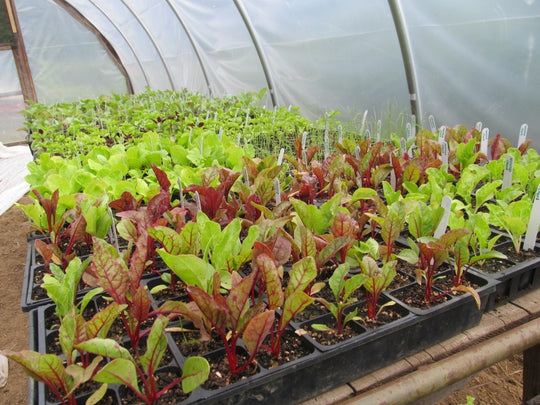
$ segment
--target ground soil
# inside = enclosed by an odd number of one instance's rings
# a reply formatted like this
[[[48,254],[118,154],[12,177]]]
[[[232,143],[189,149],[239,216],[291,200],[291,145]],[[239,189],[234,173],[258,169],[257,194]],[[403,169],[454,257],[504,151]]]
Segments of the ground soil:
[[[21,311],[20,302],[22,281],[27,249],[26,235],[27,231],[26,218],[20,209],[13,207],[0,216],[0,277],[2,289],[0,296],[0,349],[24,350],[29,348],[28,314]],[[467,395],[475,398],[475,404],[510,405],[521,403],[522,378],[521,356],[514,356],[509,360],[499,363],[479,374],[461,389],[436,405],[454,405],[467,403]],[[9,377],[7,385],[0,389],[0,404],[7,405],[23,405],[28,403],[28,378],[19,366],[10,361]],[[29,203],[28,197],[23,197],[20,203]]]

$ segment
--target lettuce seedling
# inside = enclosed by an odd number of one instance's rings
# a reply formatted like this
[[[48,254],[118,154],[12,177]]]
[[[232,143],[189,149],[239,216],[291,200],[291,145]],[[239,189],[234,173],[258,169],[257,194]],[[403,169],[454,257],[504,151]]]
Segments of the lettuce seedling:
[[[506,231],[512,240],[514,248],[517,253],[520,253],[522,238],[526,232],[533,205],[532,201],[526,199],[522,199],[508,204],[502,201],[497,201],[497,204],[486,204],[490,214],[490,223],[497,227]]]

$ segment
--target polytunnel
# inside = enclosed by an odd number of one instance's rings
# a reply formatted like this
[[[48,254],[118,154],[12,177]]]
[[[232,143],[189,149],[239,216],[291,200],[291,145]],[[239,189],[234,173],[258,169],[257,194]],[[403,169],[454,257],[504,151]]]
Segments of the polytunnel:
[[[45,103],[74,100],[112,92],[141,92],[147,87],[155,89],[186,89],[214,96],[268,88],[266,105],[297,105],[308,118],[321,117],[325,112],[339,110],[345,119],[359,118],[365,110],[375,114],[414,114],[420,126],[428,127],[428,116],[433,115],[436,124],[473,126],[477,121],[510,139],[516,139],[520,126],[526,122],[533,133],[540,125],[537,96],[540,90],[540,57],[538,51],[540,28],[540,4],[533,0],[515,1],[435,2],[425,0],[403,1],[314,1],[254,2],[238,0],[197,1],[159,0],[150,2],[139,0],[40,0],[7,0],[3,25],[13,25],[13,35],[6,35],[0,56],[2,70],[0,90],[2,96],[21,92],[25,98]]]
[[[0,303],[0,369],[0,404],[56,405],[89,404],[257,404],[292,405],[403,404],[540,403],[540,0],[339,0],[0,0],[0,279],[5,280]]]

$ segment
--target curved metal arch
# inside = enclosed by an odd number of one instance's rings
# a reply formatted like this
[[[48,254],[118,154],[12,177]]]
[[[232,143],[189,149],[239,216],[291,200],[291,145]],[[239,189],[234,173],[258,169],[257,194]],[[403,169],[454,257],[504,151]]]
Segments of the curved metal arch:
[[[92,4],[104,17],[106,19],[113,25],[120,34],[124,40],[127,44],[134,56],[140,69],[141,70],[147,85],[148,86],[150,82],[149,79],[135,50],[122,31],[114,21],[105,13],[101,7],[96,4],[94,0],[88,0],[90,4]]]
[[[174,82],[172,78],[171,74],[164,59],[163,55],[157,43],[146,26],[139,17],[128,4],[126,4],[125,0],[121,0],[122,4],[127,8],[133,17],[139,24],[143,29],[146,34],[152,43],[167,74],[168,79],[172,89],[174,90],[175,88]]]
[[[202,60],[201,55],[194,39],[177,9],[171,2],[171,0],[165,0],[166,2],[174,13],[179,22],[183,28],[194,51],[197,59],[201,68],[203,76],[207,86],[209,93],[210,97],[213,97],[213,92],[208,76],[206,69]]]
[[[421,123],[423,119],[422,114],[421,100],[418,91],[417,76],[416,67],[412,53],[408,31],[405,21],[404,14],[401,5],[400,0],[387,0],[390,8],[399,42],[402,55],[403,63],[405,70],[408,88],[412,114],[416,116],[417,122]]]
[[[133,95],[133,86],[130,78],[116,51],[112,45],[98,29],[74,6],[66,0],[54,0],[56,4],[66,11],[69,14],[93,33],[109,55],[124,77],[126,81],[126,85],[129,93]]]
[[[272,77],[268,68],[268,64],[264,53],[261,46],[254,27],[243,5],[240,0],[233,0],[234,3],[239,13],[245,24],[253,43],[260,61],[265,77],[273,106],[274,108],[278,105],[277,101],[277,97],[275,93],[275,88],[274,83]]]

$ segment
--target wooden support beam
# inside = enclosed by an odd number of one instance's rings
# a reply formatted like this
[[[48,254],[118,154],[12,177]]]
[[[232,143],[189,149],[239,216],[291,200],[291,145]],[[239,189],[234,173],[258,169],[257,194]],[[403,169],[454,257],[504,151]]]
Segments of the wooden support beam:
[[[540,343],[523,352],[523,402],[525,403],[535,397],[540,396]]]

